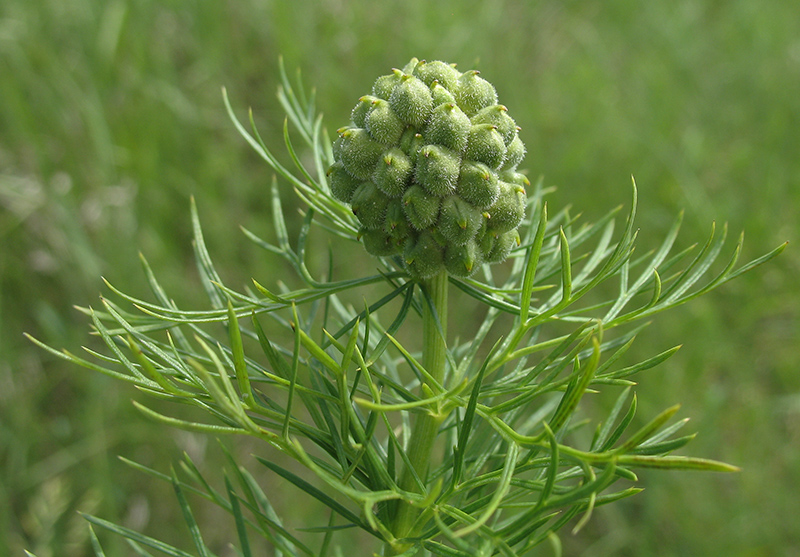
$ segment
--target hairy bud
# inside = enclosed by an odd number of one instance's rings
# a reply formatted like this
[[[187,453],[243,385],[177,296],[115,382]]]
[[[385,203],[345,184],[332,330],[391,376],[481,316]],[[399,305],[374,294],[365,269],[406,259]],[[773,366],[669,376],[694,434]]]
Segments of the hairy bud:
[[[414,68],[414,74],[433,90],[434,88],[434,82],[438,82],[438,84],[448,91],[454,91],[458,86],[461,74],[453,65],[440,61],[436,61],[428,62],[422,61]]]
[[[456,195],[451,195],[443,200],[440,211],[439,230],[448,244],[463,245],[473,239],[481,226],[483,219],[482,214],[478,209]]]
[[[490,231],[485,236],[481,248],[486,262],[491,263],[500,262],[506,259],[511,250],[520,243],[518,231],[516,229],[500,234],[496,234]]]
[[[483,109],[471,118],[472,124],[489,124],[495,126],[502,137],[505,145],[509,145],[517,134],[517,126],[513,119],[508,115],[508,111],[506,107],[502,105],[492,105]]]
[[[365,127],[367,115],[379,99],[376,97],[369,95],[365,95],[359,99],[358,104],[353,109],[351,113],[351,120],[356,126],[361,128]]]
[[[517,185],[499,181],[500,191],[498,198],[488,211],[490,217],[487,225],[489,229],[497,233],[503,233],[517,228],[523,219],[525,205],[524,200],[525,190]]]
[[[456,183],[460,170],[460,159],[456,153],[438,145],[431,144],[424,147],[420,150],[417,159],[415,180],[430,194],[442,197],[448,195],[454,191]]]
[[[505,160],[503,163],[502,170],[515,170],[522,161],[526,153],[525,146],[517,134],[507,147]]]
[[[427,142],[444,146],[458,153],[462,153],[466,149],[471,123],[466,114],[454,103],[444,103],[434,108],[424,136]]]
[[[335,198],[345,203],[351,203],[353,194],[362,181],[354,177],[345,170],[344,166],[341,162],[337,162],[329,168],[327,173],[329,182],[329,186],[332,194]]]
[[[445,249],[443,261],[446,269],[452,275],[462,277],[469,277],[474,271],[483,261],[483,257],[475,240],[471,238],[465,245],[448,245]]]
[[[365,126],[372,138],[381,143],[388,144],[396,144],[399,140],[405,130],[405,126],[392,109],[388,101],[380,99],[376,99],[365,118]]]
[[[384,149],[382,145],[374,140],[366,129],[356,128],[346,128],[340,131],[340,136],[337,141],[338,145],[334,152],[339,154],[338,158],[344,166],[345,170],[355,177],[367,180],[371,177],[376,164]]]
[[[373,177],[373,181],[382,192],[391,197],[401,197],[405,192],[413,170],[413,165],[410,159],[401,149],[395,147],[386,151],[382,157],[382,161],[377,164]]]
[[[389,100],[392,108],[399,118],[405,123],[419,128],[425,125],[433,108],[433,101],[430,89],[419,79],[411,75],[406,74],[401,77],[399,82],[392,92]]]
[[[371,94],[361,97],[351,113],[352,125],[341,129],[332,149],[335,162],[328,172],[331,195],[350,206],[361,224],[359,235],[369,253],[382,257],[394,257],[414,279],[425,279],[444,271],[459,277],[468,277],[482,264],[502,261],[519,242],[517,229],[525,215],[527,178],[517,170],[526,152],[515,123],[504,106],[497,103],[496,89],[475,71],[459,72],[454,65],[439,61],[426,62],[412,59],[407,65],[375,80]]]
[[[472,116],[482,109],[495,105],[497,102],[497,95],[494,87],[491,83],[478,76],[478,71],[473,70],[465,73],[459,78],[459,85],[454,93],[457,101],[464,112],[470,116]]]
[[[473,125],[470,130],[465,156],[469,160],[484,163],[490,168],[495,170],[499,168],[503,162],[506,156],[507,149],[503,140],[495,125],[491,124],[480,124],[478,125]]]
[[[396,255],[402,253],[404,244],[392,235],[387,233],[383,230],[364,230],[361,234],[361,239],[367,252],[373,255],[381,257]]]
[[[443,247],[437,242],[432,233],[428,232],[422,232],[418,236],[409,238],[404,249],[404,261],[411,274],[419,278],[429,278],[441,272],[443,265]]]
[[[443,104],[456,104],[455,98],[449,89],[441,85],[438,81],[434,81],[431,85],[431,91],[434,107],[437,107]]]
[[[365,182],[356,189],[352,197],[351,206],[353,212],[366,229],[377,229],[382,228],[389,199],[384,193],[380,191],[374,183],[370,182]]]
[[[413,185],[407,190],[403,196],[403,201],[404,211],[412,227],[418,230],[424,230],[434,225],[438,220],[441,203],[441,198],[430,194],[418,185]]]
[[[458,182],[456,188],[456,193],[464,200],[479,209],[487,209],[497,200],[500,191],[498,183],[498,178],[497,174],[484,164],[479,162],[465,162],[462,166]]]

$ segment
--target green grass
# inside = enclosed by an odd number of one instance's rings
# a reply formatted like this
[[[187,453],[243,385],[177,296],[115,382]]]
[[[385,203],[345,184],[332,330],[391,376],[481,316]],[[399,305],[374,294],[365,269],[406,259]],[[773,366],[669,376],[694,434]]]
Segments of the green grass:
[[[631,173],[639,186],[643,243],[661,238],[679,209],[686,208],[684,238],[703,237],[714,219],[748,235],[742,260],[760,255],[785,240],[797,243],[800,218],[800,11],[790,2],[534,2],[422,1],[392,2],[206,2],[6,0],[0,10],[0,502],[0,553],[20,554],[25,547],[39,555],[89,555],[89,536],[77,509],[123,523],[183,547],[192,547],[178,507],[169,493],[114,458],[119,454],[166,472],[185,449],[211,472],[223,461],[219,449],[200,438],[162,429],[139,418],[130,403],[135,391],[57,361],[23,340],[24,330],[55,346],[92,345],[86,319],[71,306],[96,304],[102,275],[136,295],[147,292],[137,253],[142,250],[169,292],[181,292],[183,307],[203,298],[190,251],[189,196],[196,196],[209,248],[228,285],[236,285],[281,269],[242,237],[239,224],[260,233],[269,230],[269,174],[228,122],[219,90],[224,84],[239,110],[251,105],[268,144],[279,146],[282,116],[275,97],[279,53],[315,88],[330,131],[346,123],[350,108],[376,77],[412,58],[443,59],[483,70],[517,119],[529,152],[524,167],[559,188],[549,201],[554,208],[569,204],[592,219],[628,198]],[[744,469],[738,476],[647,475],[645,493],[619,505],[601,508],[578,536],[563,536],[566,555],[787,555],[800,544],[800,498],[800,387],[798,337],[800,256],[792,245],[780,259],[690,306],[673,311],[644,333],[633,349],[648,355],[683,342],[682,350],[638,389],[644,415],[679,401],[699,435],[690,452],[735,463]],[[210,546],[223,547],[232,525],[200,514]],[[125,554],[126,548],[103,538],[107,554]],[[287,521],[298,526],[302,511],[286,507]]]

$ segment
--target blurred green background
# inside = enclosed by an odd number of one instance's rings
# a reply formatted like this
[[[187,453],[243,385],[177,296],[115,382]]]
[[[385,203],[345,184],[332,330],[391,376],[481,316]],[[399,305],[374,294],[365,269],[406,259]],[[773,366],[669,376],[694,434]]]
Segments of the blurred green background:
[[[87,531],[76,510],[88,511],[189,548],[188,535],[170,489],[153,483],[116,460],[118,453],[165,471],[184,450],[213,470],[220,450],[200,437],[163,429],[140,418],[130,405],[134,390],[87,370],[71,368],[25,341],[22,331],[74,351],[89,343],[87,319],[71,306],[96,304],[103,276],[132,294],[148,295],[137,253],[142,250],[166,287],[186,307],[204,303],[191,256],[188,199],[196,196],[211,253],[232,287],[269,273],[271,262],[240,235],[239,224],[260,232],[268,226],[270,173],[238,136],[224,113],[220,90],[224,84],[240,114],[251,105],[268,143],[278,148],[283,116],[275,98],[278,54],[315,86],[330,131],[346,123],[351,108],[376,77],[412,58],[441,59],[482,70],[523,129],[529,175],[558,187],[550,206],[572,205],[590,219],[629,199],[631,173],[638,183],[643,244],[658,242],[679,209],[687,209],[681,245],[705,239],[712,221],[729,223],[732,238],[746,229],[745,257],[754,258],[786,240],[796,243],[776,261],[690,305],[661,316],[634,346],[643,357],[684,342],[679,354],[645,378],[639,389],[643,417],[679,401],[699,436],[685,452],[729,461],[744,468],[738,475],[650,473],[642,476],[645,494],[596,512],[589,526],[576,536],[563,532],[566,555],[795,555],[800,543],[800,355],[798,329],[800,257],[796,248],[800,207],[800,5],[785,0],[569,1],[355,1],[3,0],[0,13],[0,555],[20,555],[25,547],[41,557],[89,555]],[[232,523],[204,513],[207,538],[218,544],[232,539]],[[126,547],[104,535],[108,555],[126,554]]]

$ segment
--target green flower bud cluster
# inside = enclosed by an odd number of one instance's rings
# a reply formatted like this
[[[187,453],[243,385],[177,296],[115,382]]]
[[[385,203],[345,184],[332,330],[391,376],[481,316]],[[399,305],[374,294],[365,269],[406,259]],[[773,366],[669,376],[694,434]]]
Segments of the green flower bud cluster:
[[[361,225],[360,236],[368,253],[379,256],[400,255],[411,277],[428,278],[446,269],[451,275],[469,277],[481,264],[503,261],[519,240],[517,229],[525,215],[527,178],[516,170],[525,156],[525,147],[518,135],[518,128],[503,105],[498,104],[495,88],[476,71],[460,72],[452,65],[439,61],[427,62],[414,59],[405,67],[377,79],[370,94],[362,97],[352,111],[352,125],[340,129],[333,150],[335,162],[327,172],[332,196],[350,205]]]

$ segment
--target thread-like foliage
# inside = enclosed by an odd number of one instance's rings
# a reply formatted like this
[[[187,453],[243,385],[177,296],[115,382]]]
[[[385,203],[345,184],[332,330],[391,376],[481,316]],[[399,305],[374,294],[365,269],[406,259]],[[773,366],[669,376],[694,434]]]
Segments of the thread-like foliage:
[[[327,555],[335,545],[335,534],[344,527],[366,530],[387,555],[524,555],[545,541],[558,545],[554,533],[564,526],[583,527],[594,508],[638,493],[637,473],[650,468],[732,471],[735,467],[717,461],[673,454],[693,438],[679,433],[686,420],[673,420],[678,408],[673,406],[635,428],[637,407],[634,377],[670,358],[676,347],[636,363],[624,359],[639,330],[657,313],[685,303],[777,256],[784,246],[737,268],[741,238],[720,264],[727,232],[713,229],[704,245],[675,251],[680,217],[656,250],[635,255],[637,191],[634,184],[630,206],[618,233],[618,208],[592,224],[582,224],[566,210],[548,210],[541,181],[530,189],[518,246],[513,246],[502,274],[484,265],[473,278],[448,277],[449,284],[466,294],[485,315],[469,339],[455,340],[446,335],[448,317],[430,296],[427,283],[412,276],[392,252],[380,259],[376,274],[339,280],[314,275],[307,264],[308,235],[320,229],[342,241],[357,241],[363,224],[332,194],[328,171],[335,158],[311,98],[283,74],[279,97],[294,130],[303,142],[302,158],[286,125],[283,135],[294,170],[288,168],[265,146],[251,118],[248,131],[224,98],[233,122],[245,139],[307,206],[297,237],[290,239],[277,179],[272,186],[274,242],[245,230],[245,237],[289,262],[302,286],[289,290],[278,277],[256,277],[252,289],[239,290],[224,284],[205,243],[196,206],[191,207],[197,268],[209,298],[208,309],[181,309],[170,299],[143,257],[142,262],[154,299],[137,299],[111,285],[99,308],[84,310],[107,349],[84,357],[33,342],[70,362],[133,384],[144,394],[197,407],[207,418],[192,421],[156,412],[144,402],[135,403],[144,415],[166,425],[216,435],[248,435],[270,446],[257,461],[328,509],[330,519],[324,524],[303,524],[306,535],[282,524],[265,491],[231,455],[222,490],[213,488],[187,456],[178,472],[164,473],[129,463],[152,477],[172,484],[198,554],[210,554],[185,494],[195,494],[229,512],[232,519],[231,539],[247,557],[254,536],[266,539],[280,555]],[[422,416],[435,417],[433,434],[442,454],[421,470],[412,455],[412,423]],[[399,332],[414,329],[422,315],[445,350],[442,369],[428,369],[422,345],[401,343]],[[591,393],[612,389],[621,392],[593,434],[583,435],[582,402]],[[89,523],[127,538],[138,553],[143,546],[175,557],[189,553],[94,516]],[[367,125],[395,140],[391,117],[370,100]],[[270,457],[281,452],[317,476],[313,483]],[[397,84],[390,97],[399,112],[418,90]],[[361,308],[349,305],[368,286],[373,294]],[[598,300],[599,285],[617,295]],[[398,530],[397,513],[410,517]],[[93,533],[96,555],[104,554]],[[418,117],[409,109],[403,118]]]

